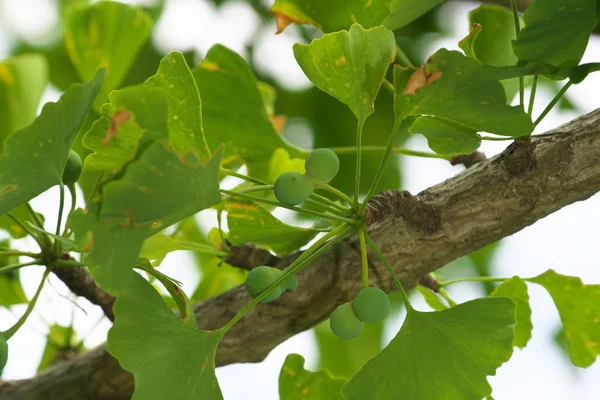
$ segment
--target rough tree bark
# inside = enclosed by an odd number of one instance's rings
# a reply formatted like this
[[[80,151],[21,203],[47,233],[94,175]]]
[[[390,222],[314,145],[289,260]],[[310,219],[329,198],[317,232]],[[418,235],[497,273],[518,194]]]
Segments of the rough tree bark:
[[[367,210],[368,230],[399,275],[406,289],[410,289],[425,275],[460,257],[520,230],[569,204],[587,199],[600,190],[600,109],[545,134],[533,137],[530,142],[514,142],[500,155],[479,163],[449,179],[414,196],[402,191],[385,191],[371,201]],[[300,274],[300,288],[271,303],[259,305],[239,322],[225,337],[217,352],[217,365],[261,361],[277,345],[293,335],[310,328],[328,317],[336,306],[352,299],[361,287],[360,255],[356,236],[351,236],[325,254]],[[130,398],[133,386],[133,380],[101,346],[71,361],[57,366],[31,379],[0,383],[0,398],[4,400],[114,400]],[[196,313],[201,329],[215,329],[221,327],[250,300],[245,290],[239,287],[197,305]],[[381,264],[371,257],[372,283],[388,291],[394,290],[392,279]],[[270,264],[288,265],[294,257],[282,259],[269,259]],[[266,255],[262,253],[254,258],[263,262]],[[242,259],[251,260],[254,256],[248,253]]]

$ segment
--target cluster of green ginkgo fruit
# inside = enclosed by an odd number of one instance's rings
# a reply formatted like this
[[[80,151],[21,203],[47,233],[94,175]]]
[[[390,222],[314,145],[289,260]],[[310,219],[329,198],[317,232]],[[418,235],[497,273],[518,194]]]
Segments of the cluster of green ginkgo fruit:
[[[281,174],[276,180],[274,186],[274,192],[276,197],[281,203],[292,206],[300,204],[310,196],[314,190],[320,186],[328,184],[337,174],[339,170],[339,157],[330,149],[323,148],[314,150],[310,153],[305,162],[305,167],[306,173],[302,174],[292,171]]]
[[[255,298],[257,297],[266,290],[282,276],[283,272],[279,269],[266,266],[260,266],[252,269],[249,273],[246,280],[246,287],[251,297]],[[299,284],[297,280],[293,275],[282,282],[275,288],[261,301],[265,303],[276,299],[287,290],[293,290],[297,289]]]
[[[390,302],[388,297],[385,292],[378,288],[368,287],[360,291],[353,301],[345,303],[337,307],[330,316],[330,326],[333,333],[337,336],[343,339],[352,339],[358,337],[362,332],[364,327],[364,323],[376,323],[386,318],[390,310]]]

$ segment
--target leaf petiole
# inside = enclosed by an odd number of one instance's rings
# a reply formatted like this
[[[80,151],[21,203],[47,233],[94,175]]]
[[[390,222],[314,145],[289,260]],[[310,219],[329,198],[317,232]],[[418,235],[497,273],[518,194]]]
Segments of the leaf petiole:
[[[58,211],[57,224],[55,232],[55,235],[58,236],[60,235],[60,230],[62,222],[62,217],[64,209],[65,192],[63,183],[59,184],[60,192],[59,209]],[[59,240],[55,240],[54,244],[54,248],[55,254],[59,254],[61,251],[61,244]]]
[[[547,106],[541,114],[536,120],[534,123],[534,126],[537,126],[553,108],[563,96],[565,94],[572,84],[572,81],[568,81],[552,100]]]
[[[29,316],[33,310],[36,304],[40,294],[44,286],[46,280],[51,270],[50,268],[47,268],[44,273],[42,279],[34,296],[29,303],[27,309],[23,315],[13,326],[3,333],[6,340],[10,339],[21,327],[26,321]]]
[[[361,258],[361,264],[362,284],[362,288],[369,288],[368,265],[368,256],[366,244],[366,234],[364,225],[358,228],[358,233],[360,246]]]
[[[42,261],[41,259],[36,259],[34,260],[29,262],[13,264],[0,267],[0,273],[6,272],[11,270],[18,269],[23,267],[37,265],[41,265]]]
[[[18,225],[30,236],[35,240],[41,249],[44,249],[44,245],[36,235],[24,224],[19,220],[11,213],[10,212],[6,215],[10,218]]]
[[[396,154],[400,154],[419,157],[441,159],[450,161],[452,158],[451,156],[413,150],[408,149],[403,147],[392,147],[391,152]],[[339,155],[348,154],[353,153],[357,149],[354,147],[336,147],[330,149]],[[386,146],[363,146],[362,149],[363,152],[385,152],[387,148]]]

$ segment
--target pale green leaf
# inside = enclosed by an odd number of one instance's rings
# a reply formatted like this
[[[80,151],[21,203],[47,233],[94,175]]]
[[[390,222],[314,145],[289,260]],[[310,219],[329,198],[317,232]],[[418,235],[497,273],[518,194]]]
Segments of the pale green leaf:
[[[573,364],[579,367],[587,367],[593,364],[600,353],[600,285],[584,285],[580,278],[558,274],[553,270],[549,270],[535,278],[528,280],[542,286],[549,292],[558,310],[564,329],[568,352]]]
[[[383,27],[378,27],[366,30],[356,23],[347,31],[335,32],[314,40],[308,45],[294,44],[294,56],[307,76],[315,85],[348,106],[357,118],[359,123],[363,123],[374,111],[374,102],[384,79],[389,66],[395,57],[395,38],[391,31]]]
[[[221,45],[215,45],[208,52],[202,63],[192,70],[202,98],[203,122],[206,139],[211,150],[216,150],[220,145],[225,144],[224,163],[229,163],[240,159],[247,164],[249,175],[265,180],[268,175],[268,164],[264,161],[270,158],[275,149],[284,148],[294,157],[302,154],[299,150],[287,143],[275,129],[266,110],[258,87],[258,83],[250,67],[238,54]]]
[[[491,394],[492,390],[486,376],[494,375],[497,368],[511,357],[513,350],[512,345],[515,320],[515,306],[512,300],[505,298],[485,298],[461,304],[444,311],[429,313],[409,311],[400,332],[382,352],[360,369],[342,390],[346,400],[388,400],[392,399],[445,400],[469,400],[480,399]]]
[[[436,294],[427,288],[418,284],[416,288],[423,297],[426,302],[433,310],[437,311],[441,311],[445,310],[449,308]]]
[[[514,51],[518,58],[523,61],[540,62],[562,67],[570,67],[578,65],[584,53],[591,35],[598,21],[599,16],[597,0],[535,0],[527,9],[524,14],[525,26],[520,32],[517,39],[513,44]]]
[[[96,110],[100,110],[101,106],[106,100],[110,92],[118,87],[128,72],[135,59],[137,54],[150,34],[152,23],[150,16],[142,9],[116,2],[108,1],[103,1],[84,7],[77,8],[68,14],[64,35],[66,47],[75,68],[82,79],[87,80],[92,77],[98,68],[106,67],[107,71],[106,78],[99,95],[94,104]]]
[[[169,113],[169,136],[174,148],[179,152],[183,152],[189,149],[194,149],[202,160],[210,159],[210,151],[205,140],[202,124],[202,109],[200,95],[193,76],[182,53],[178,52],[173,52],[168,54],[162,59],[157,73],[146,81],[144,85],[150,87],[159,88],[165,92],[168,103]]]
[[[104,71],[99,71],[94,79],[82,85],[74,84],[62,96],[57,103],[49,103],[45,105],[39,117],[30,125],[11,134],[4,142],[4,152],[0,164],[0,216],[25,203],[53,186],[61,183],[63,170],[72,144],[92,105],[101,87],[104,75]]]
[[[44,57],[37,54],[27,54],[8,58],[0,63],[0,154],[1,154],[4,141],[9,134],[30,124],[36,117],[39,103],[48,80],[48,66]]]
[[[238,246],[248,243],[252,243],[271,250],[278,254],[287,254],[297,250],[311,240],[317,235],[318,231],[308,228],[301,228],[285,224],[274,216],[260,205],[254,202],[236,201],[231,201],[226,203],[228,227],[230,232],[228,238],[231,244]]]
[[[300,355],[296,354],[291,354],[286,357],[279,376],[279,390],[280,400],[343,400],[341,392],[342,386],[346,383],[347,379],[334,378],[326,371],[311,372],[304,368],[305,359]]]
[[[63,361],[63,362],[87,350],[82,346],[77,346],[74,342],[76,338],[75,332],[72,326],[68,327],[55,324],[49,327],[49,331],[46,337],[46,345],[42,354],[42,358],[38,367],[37,371],[40,372],[57,363]]]
[[[165,303],[159,293],[139,275],[135,274],[127,289],[118,297],[114,307],[115,322],[108,335],[107,349],[119,362],[122,367],[133,374],[135,385],[132,400],[163,400],[167,399],[188,400],[219,400],[223,399],[215,374],[215,355],[216,349],[223,335],[223,331],[204,331],[193,328],[177,318]]]
[[[10,271],[0,272],[0,306],[7,307],[18,304],[24,304],[28,302],[28,300],[24,292],[20,281],[19,270],[12,270]],[[0,255],[0,268],[9,265],[18,263],[18,257],[12,256]],[[0,250],[8,250],[10,247],[10,240],[2,240],[0,243]]]
[[[429,147],[438,154],[446,154],[450,155],[459,154],[469,154],[475,151],[479,148],[481,141],[480,137],[475,130],[466,127],[452,121],[434,117],[426,116],[420,116],[409,129],[409,133],[419,133],[426,137]]]
[[[533,334],[531,334],[533,327],[531,320],[531,308],[529,304],[529,297],[526,283],[522,279],[516,276],[505,281],[492,292],[491,296],[510,297],[516,304],[516,318],[515,335],[513,345],[523,349]]]

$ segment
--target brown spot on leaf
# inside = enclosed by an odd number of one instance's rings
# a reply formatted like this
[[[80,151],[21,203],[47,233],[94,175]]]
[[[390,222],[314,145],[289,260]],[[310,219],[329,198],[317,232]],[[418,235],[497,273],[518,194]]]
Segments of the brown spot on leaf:
[[[18,189],[18,185],[12,184],[14,185],[6,185],[2,191],[2,193],[3,195],[13,191],[17,189]]]
[[[443,72],[439,71],[434,71],[427,75],[426,69],[425,65],[417,69],[413,74],[409,80],[402,94],[407,94],[416,95],[417,91],[423,87],[441,78]]]
[[[217,64],[210,61],[204,60],[200,65],[200,67],[209,71],[215,72],[220,70],[219,66]]]
[[[335,64],[339,66],[340,65],[346,64],[347,60],[345,56],[343,56],[341,57],[340,58],[335,60]]]
[[[282,133],[284,129],[287,122],[287,116],[283,115],[274,115],[270,117],[273,126],[277,132]]]
[[[111,124],[105,136],[102,141],[102,145],[106,146],[114,136],[116,136],[121,126],[131,118],[131,114],[125,110],[118,110],[111,118]]]
[[[208,363],[208,359],[205,359],[202,365],[201,369],[202,373],[206,368]]]

